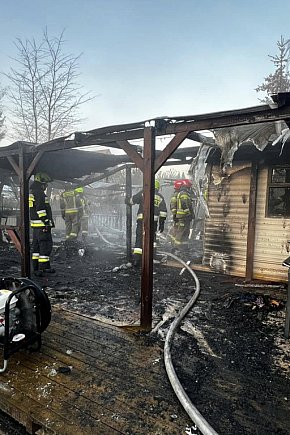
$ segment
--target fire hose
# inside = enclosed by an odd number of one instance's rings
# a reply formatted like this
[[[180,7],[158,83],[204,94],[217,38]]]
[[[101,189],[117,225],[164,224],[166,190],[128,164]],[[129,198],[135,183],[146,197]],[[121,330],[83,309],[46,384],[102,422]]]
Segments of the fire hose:
[[[200,293],[200,283],[194,271],[181,259],[172,253],[164,252],[160,252],[161,255],[169,256],[180,263],[186,268],[193,278],[196,284],[196,288],[194,293],[190,300],[180,312],[172,323],[167,333],[164,348],[164,359],[166,371],[171,384],[174,391],[184,409],[203,435],[218,435],[218,434],[205,419],[191,401],[183,388],[177,376],[173,365],[170,351],[176,329],[196,301]]]
[[[111,242],[102,235],[98,228],[95,228],[95,230],[100,238],[107,244],[111,246],[116,246],[116,243],[113,243]]]

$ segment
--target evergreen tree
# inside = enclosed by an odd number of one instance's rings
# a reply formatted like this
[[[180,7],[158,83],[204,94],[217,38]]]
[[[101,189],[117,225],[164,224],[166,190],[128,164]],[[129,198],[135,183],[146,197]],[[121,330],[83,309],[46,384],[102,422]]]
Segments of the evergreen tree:
[[[265,98],[259,100],[264,103],[269,103],[271,95],[276,94],[279,92],[290,92],[290,76],[288,71],[289,53],[289,40],[285,41],[282,35],[279,41],[277,41],[278,54],[274,56],[268,55],[275,68],[275,72],[270,74],[263,80],[265,81],[254,90],[257,92],[265,92],[266,94]]]

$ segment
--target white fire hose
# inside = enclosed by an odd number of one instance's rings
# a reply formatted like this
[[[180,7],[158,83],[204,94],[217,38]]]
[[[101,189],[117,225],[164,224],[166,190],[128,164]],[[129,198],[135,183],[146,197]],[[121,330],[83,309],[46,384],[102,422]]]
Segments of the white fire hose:
[[[191,299],[179,313],[171,325],[167,334],[164,347],[164,359],[166,371],[173,389],[184,409],[203,435],[219,435],[208,423],[190,400],[182,386],[177,376],[172,362],[170,350],[174,335],[177,328],[185,316],[195,303],[200,293],[200,283],[194,271],[181,259],[173,254],[166,252],[160,252],[161,255],[169,256],[183,265],[193,277],[196,285],[196,289]]]

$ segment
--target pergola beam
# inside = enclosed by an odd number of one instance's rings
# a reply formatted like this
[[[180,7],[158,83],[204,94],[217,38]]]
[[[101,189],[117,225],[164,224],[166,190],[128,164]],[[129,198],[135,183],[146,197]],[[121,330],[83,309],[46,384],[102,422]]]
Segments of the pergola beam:
[[[144,168],[144,164],[142,156],[140,155],[128,141],[122,140],[124,141],[117,141],[118,144],[127,154],[139,169],[143,172]],[[144,134],[145,136],[145,131]]]
[[[21,229],[22,261],[22,270],[26,271],[25,275],[29,276],[30,261],[29,254],[28,182],[28,175],[32,173],[34,166],[39,160],[43,152],[55,151],[90,146],[103,146],[121,149],[125,151],[139,169],[143,171],[144,205],[144,231],[141,288],[141,327],[147,330],[151,329],[152,319],[153,265],[153,245],[154,229],[153,222],[154,200],[154,174],[174,152],[186,137],[195,140],[214,145],[209,138],[205,138],[197,132],[204,130],[215,130],[221,128],[283,120],[288,126],[290,122],[290,93],[282,93],[273,98],[276,104],[274,109],[267,105],[235,110],[183,117],[159,118],[154,120],[155,126],[146,126],[145,122],[113,126],[97,129],[82,133],[75,133],[73,140],[68,136],[38,145],[28,144],[24,142],[19,142],[19,149],[14,143],[14,148],[0,152],[0,157],[7,157],[15,170],[19,169],[20,189]],[[155,151],[155,140],[157,136],[175,135],[170,142],[160,154]],[[130,144],[129,140],[144,139],[143,158],[138,151],[138,146]],[[29,157],[37,154],[29,167]],[[19,156],[19,164],[14,160],[11,156]],[[251,273],[250,267],[248,273],[249,277]],[[252,200],[254,204],[254,195]]]
[[[266,122],[271,122],[290,119],[290,106],[286,106],[270,109],[269,106],[260,106],[250,109],[243,109],[235,111],[223,112],[216,114],[209,114],[208,118],[204,118],[204,115],[197,115],[194,120],[186,122],[171,124],[165,126],[159,133],[168,134],[174,134],[184,132],[188,132],[204,130],[213,130],[226,127],[228,128],[240,125],[255,124]]]
[[[156,173],[163,165],[167,160],[174,152],[178,147],[185,139],[187,135],[187,132],[183,133],[183,132],[175,135],[172,140],[168,143],[164,150],[161,153],[156,160],[154,169]]]

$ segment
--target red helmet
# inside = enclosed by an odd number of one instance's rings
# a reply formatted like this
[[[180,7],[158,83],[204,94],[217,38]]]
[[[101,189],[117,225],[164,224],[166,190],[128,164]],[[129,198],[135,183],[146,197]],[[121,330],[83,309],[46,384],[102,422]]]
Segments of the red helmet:
[[[192,183],[191,180],[187,179],[183,179],[179,180],[176,180],[174,183],[174,188],[175,190],[179,190],[182,187],[190,188],[192,187]]]

